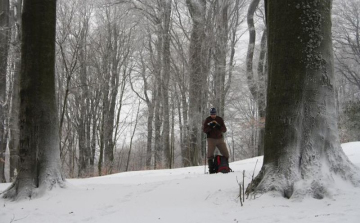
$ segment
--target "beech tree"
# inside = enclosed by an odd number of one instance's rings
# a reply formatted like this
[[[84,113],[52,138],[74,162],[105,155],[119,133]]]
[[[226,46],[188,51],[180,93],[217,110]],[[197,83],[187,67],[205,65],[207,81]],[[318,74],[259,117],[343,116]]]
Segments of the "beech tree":
[[[348,159],[341,149],[338,131],[334,92],[333,54],[331,32],[331,16],[332,0],[288,0],[286,1],[266,1],[268,34],[269,72],[265,134],[265,147],[264,162],[260,172],[247,188],[247,193],[264,193],[270,191],[275,191],[287,198],[301,197],[308,195],[320,199],[329,195],[329,188],[333,181],[333,175],[337,175],[359,186],[360,178],[358,170]]]
[[[6,140],[5,133],[6,132],[5,123],[7,106],[6,103],[6,91],[7,83],[6,79],[7,63],[9,44],[10,31],[9,20],[9,0],[1,0],[0,3],[0,183],[5,181],[5,176],[4,172]]]
[[[163,66],[162,70],[163,76],[162,84],[163,100],[164,125],[163,130],[163,137],[164,153],[167,167],[171,167],[171,161],[170,134],[170,119],[169,96],[169,91],[170,69],[170,56],[171,58],[170,49],[170,38],[171,8],[172,0],[161,1],[161,5],[163,9],[163,26],[162,30],[163,40],[163,46],[162,50],[163,58]]]
[[[56,16],[56,0],[25,0],[23,5],[22,24],[21,72],[20,99],[20,128],[19,173],[15,181],[4,193],[4,198],[15,199],[35,197],[56,186],[65,187],[65,180],[62,175],[61,170],[59,143],[59,123],[56,105],[55,90],[55,38]]]
[[[200,146],[201,134],[199,125],[202,121],[202,112],[204,105],[203,99],[206,91],[207,81],[207,75],[204,71],[205,69],[204,65],[207,52],[204,44],[205,34],[205,24],[206,4],[206,0],[188,0],[186,1],[193,23],[190,40],[189,59],[190,63],[189,96],[189,159],[191,165],[198,165],[200,158]]]
[[[10,19],[11,31],[11,43],[10,47],[12,54],[9,58],[9,61],[13,75],[9,78],[13,80],[9,82],[11,83],[9,95],[11,102],[10,101],[9,116],[8,144],[10,155],[10,180],[13,181],[17,168],[19,159],[18,155],[20,139],[19,121],[20,99],[20,81],[21,59],[21,29],[22,25],[21,22],[22,4],[23,0],[16,0],[12,2],[12,19]]]
[[[261,42],[259,60],[257,70],[257,72],[254,72],[253,63],[254,65],[254,58],[256,39],[256,33],[254,17],[256,11],[259,7],[260,0],[252,0],[249,6],[247,16],[247,21],[249,32],[249,41],[247,54],[246,61],[246,73],[248,85],[250,92],[256,103],[256,113],[260,119],[260,125],[255,125],[261,127],[256,129],[256,131],[252,133],[251,142],[251,147],[255,148],[257,143],[257,155],[263,155],[264,131],[264,127],[261,123],[265,118],[265,110],[266,106],[265,101],[265,94],[266,90],[265,85],[265,72],[264,65],[266,50],[266,30],[264,30],[261,38]],[[257,142],[256,138],[258,138],[258,142]]]

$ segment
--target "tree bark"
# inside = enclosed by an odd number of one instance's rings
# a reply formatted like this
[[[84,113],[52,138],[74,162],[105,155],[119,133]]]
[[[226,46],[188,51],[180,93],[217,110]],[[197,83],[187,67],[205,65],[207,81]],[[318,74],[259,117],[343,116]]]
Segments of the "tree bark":
[[[163,135],[163,147],[165,158],[166,167],[171,167],[171,158],[170,135],[170,119],[169,96],[169,92],[170,68],[170,39],[171,7],[172,1],[162,0],[162,6],[164,11],[163,16],[163,30],[162,28],[163,36],[163,58],[163,79],[162,83],[163,101],[164,119],[163,132],[162,137]]]
[[[158,167],[162,167],[162,161],[163,155],[162,157],[163,150],[161,133],[162,119],[161,120],[162,114],[161,102],[162,96],[162,77],[163,71],[162,73],[163,60],[162,55],[163,43],[162,28],[161,21],[159,18],[156,25],[157,40],[155,44],[156,46],[156,60],[154,70],[155,80],[156,80],[154,88],[155,94],[154,103],[154,120],[155,134],[154,145],[155,149],[154,160],[154,169],[157,169]]]
[[[359,186],[360,180],[359,172],[343,152],[340,145],[337,123],[334,90],[333,56],[331,34],[331,0],[302,0],[296,1],[288,0],[286,1],[267,1],[268,44],[269,54],[268,60],[269,68],[269,75],[265,135],[265,147],[264,162],[260,172],[247,189],[247,193],[264,193],[270,191],[275,191],[287,198],[296,198],[308,195],[320,199],[330,194],[329,188],[333,182],[333,175],[335,174]]]
[[[4,197],[12,199],[34,197],[42,194],[56,186],[64,187],[65,181],[61,173],[60,153],[59,144],[59,123],[56,105],[55,90],[55,38],[56,16],[56,0],[24,0],[22,19],[23,24],[22,29],[22,53],[20,102],[20,151],[19,174],[16,180],[4,193]]]
[[[90,149],[87,135],[90,133],[87,130],[87,126],[89,125],[88,120],[88,97],[87,73],[86,60],[87,54],[86,45],[86,38],[88,34],[89,24],[89,18],[85,16],[83,19],[80,34],[79,60],[80,66],[80,71],[79,75],[80,83],[80,94],[78,103],[80,111],[80,114],[78,118],[78,125],[77,130],[78,128],[79,146],[79,167],[78,169],[80,177],[84,177],[89,176],[89,172],[90,154]]]
[[[6,142],[7,140],[5,136],[6,130],[5,122],[7,110],[6,96],[7,80],[7,67],[9,44],[10,31],[9,20],[9,0],[1,0],[0,3],[0,183],[6,182],[5,177],[5,162]]]
[[[255,45],[256,37],[256,32],[254,22],[254,14],[259,4],[260,0],[252,0],[252,1],[249,7],[247,17],[247,21],[249,32],[249,41],[247,54],[246,61],[246,71],[249,88],[251,93],[255,99],[256,101],[258,97],[258,88],[255,79],[253,71],[253,61]]]
[[[21,18],[22,0],[18,0],[14,3],[13,10],[17,12],[13,16],[14,24],[11,25],[15,27],[12,31],[12,37],[15,50],[14,51],[14,75],[12,93],[12,104],[10,114],[10,131],[9,135],[10,139],[9,145],[10,155],[10,177],[11,181],[15,180],[15,171],[18,167],[19,156],[18,156],[20,136],[19,122],[20,102],[20,80],[21,58],[21,29],[22,25],[21,22]]]
[[[203,66],[205,62],[204,56],[207,53],[202,42],[205,40],[205,23],[206,1],[202,0],[188,0],[186,1],[193,23],[193,25],[191,33],[189,54],[190,66],[189,93],[189,157],[190,165],[198,165],[201,151],[201,136],[200,127],[202,122],[203,100],[205,92],[204,89],[204,81],[206,84],[206,73]]]
[[[218,116],[224,117],[225,103],[225,78],[227,73],[226,70],[226,65],[228,37],[228,9],[230,3],[226,0],[221,0],[223,1],[218,1],[214,4],[217,4],[217,15],[215,15],[215,22],[216,26],[215,39],[214,64],[215,68],[214,79],[214,94],[215,100],[214,105],[217,109]]]
[[[261,120],[265,119],[265,99],[264,95],[265,89],[260,87],[264,84],[260,81],[264,80],[264,73],[262,72],[262,68],[258,67],[258,79],[254,74],[253,67],[253,63],[254,53],[256,41],[256,33],[254,21],[254,15],[257,8],[259,4],[260,0],[252,0],[249,7],[247,17],[247,21],[249,32],[249,41],[247,54],[246,61],[246,72],[248,85],[251,93],[254,99],[257,104],[257,108],[258,116],[260,120],[259,122],[261,125]],[[256,146],[258,146],[256,155],[263,155],[262,149],[264,142],[264,129],[260,127],[259,129],[256,125],[254,136],[256,133],[255,137],[259,139],[256,145],[256,141],[250,146],[254,148],[254,153],[256,150]],[[263,46],[266,36],[264,32],[262,40],[262,49],[264,49]],[[264,55],[260,55],[259,62],[259,66],[261,62],[261,57]],[[263,50],[260,54],[264,52]]]
[[[266,87],[265,85],[267,81],[266,78],[266,71],[267,73],[266,64],[266,54],[267,50],[266,46],[267,36],[266,28],[263,32],[261,40],[261,46],[259,59],[257,72],[259,81],[258,98],[257,103],[258,107],[259,125],[259,134],[257,155],[260,156],[264,154],[264,144],[265,128],[266,106]]]

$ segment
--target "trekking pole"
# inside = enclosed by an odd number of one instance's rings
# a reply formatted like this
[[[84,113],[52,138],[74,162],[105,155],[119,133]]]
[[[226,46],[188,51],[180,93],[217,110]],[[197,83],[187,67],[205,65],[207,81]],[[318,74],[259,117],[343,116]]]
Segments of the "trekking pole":
[[[207,161],[206,163],[207,157],[207,140],[205,140],[205,150],[204,163],[205,163],[204,166],[204,174],[206,174],[206,167]]]
[[[206,174],[206,153],[205,151],[205,155],[204,160],[205,158],[204,164],[205,162],[204,169],[204,174]]]

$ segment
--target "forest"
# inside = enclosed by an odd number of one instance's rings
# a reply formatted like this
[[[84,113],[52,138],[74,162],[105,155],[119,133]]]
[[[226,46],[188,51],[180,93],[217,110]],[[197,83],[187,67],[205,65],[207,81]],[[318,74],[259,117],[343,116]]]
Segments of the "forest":
[[[206,138],[201,128],[203,120],[208,116],[210,107],[217,107],[219,116],[223,117],[228,129],[225,138],[232,162],[264,154],[265,128],[268,84],[268,35],[266,13],[264,1],[256,0],[95,0],[56,0],[55,68],[55,89],[56,113],[59,123],[54,122],[53,128],[44,129],[44,133],[57,131],[58,145],[62,172],[66,178],[83,178],[127,171],[161,169],[202,165],[206,156]],[[20,125],[21,74],[22,68],[21,42],[24,37],[25,23],[40,22],[42,18],[27,21],[21,18],[26,0],[0,0],[0,182],[13,182],[18,173],[19,149],[21,144]],[[335,105],[341,142],[360,141],[360,0],[333,0],[332,5],[332,49],[334,53]],[[280,83],[288,80],[271,80]]]

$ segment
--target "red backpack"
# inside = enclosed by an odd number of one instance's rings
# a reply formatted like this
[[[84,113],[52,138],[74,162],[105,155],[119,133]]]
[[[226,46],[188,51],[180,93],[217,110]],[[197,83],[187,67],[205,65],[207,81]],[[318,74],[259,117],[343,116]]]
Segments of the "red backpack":
[[[216,155],[214,159],[214,167],[215,173],[220,173],[218,172],[225,173],[233,172],[231,168],[229,167],[228,158],[225,157],[220,155]]]

